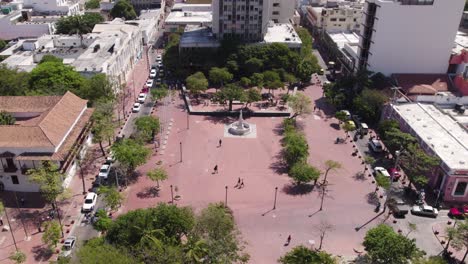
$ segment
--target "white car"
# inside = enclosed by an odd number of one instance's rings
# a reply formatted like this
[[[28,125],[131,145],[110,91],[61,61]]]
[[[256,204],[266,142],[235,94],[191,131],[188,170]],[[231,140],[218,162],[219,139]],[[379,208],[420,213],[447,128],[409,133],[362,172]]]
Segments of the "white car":
[[[138,102],[142,104],[145,102],[146,98],[146,94],[144,93],[140,93],[138,98]]]
[[[60,254],[61,257],[67,257],[71,254],[73,249],[75,246],[76,241],[76,237],[74,236],[69,236],[64,242],[64,244],[62,248],[62,250]]]
[[[84,213],[93,211],[94,208],[96,204],[97,200],[97,194],[93,192],[91,192],[86,195],[82,208],[82,212],[84,212]]]
[[[373,139],[369,141],[369,144],[368,142],[370,148],[375,152],[379,153],[383,151],[383,147],[380,141],[375,139]]]
[[[145,83],[145,87],[150,88],[152,88],[153,84],[153,80],[151,79],[147,80],[147,82]]]
[[[132,111],[133,113],[137,113],[139,112],[141,108],[141,104],[139,103],[134,103],[133,106]]]
[[[427,205],[416,205],[412,207],[411,212],[413,215],[417,215],[433,217],[436,218],[438,214],[438,210],[437,209]]]
[[[157,73],[156,69],[151,69],[149,76],[149,78],[154,79],[156,77]]]
[[[103,164],[100,169],[98,176],[99,177],[106,179],[107,179],[110,171],[110,165],[108,164]]]
[[[376,175],[379,174],[384,176],[390,178],[390,175],[386,169],[382,167],[376,167],[375,166],[374,171]]]
[[[160,54],[159,53],[156,57],[157,62],[158,61],[161,61],[162,59],[162,55]]]

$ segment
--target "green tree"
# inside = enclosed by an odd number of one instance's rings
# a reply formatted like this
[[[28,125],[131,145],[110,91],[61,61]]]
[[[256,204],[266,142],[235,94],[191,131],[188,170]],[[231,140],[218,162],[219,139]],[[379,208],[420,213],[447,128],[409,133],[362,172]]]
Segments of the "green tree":
[[[297,69],[295,74],[301,81],[305,83],[309,83],[311,78],[312,73],[317,72],[320,70],[320,66],[316,63],[310,60],[303,60],[297,65]]]
[[[5,40],[1,39],[0,40],[0,51],[4,49],[7,45],[7,42]]]
[[[94,238],[86,242],[78,251],[77,256],[78,254],[79,263],[108,264],[106,263],[121,264],[132,264],[136,261],[130,256],[121,248],[116,248],[105,242],[104,238]]]
[[[226,63],[226,68],[227,68],[229,72],[236,73],[238,72],[239,68],[237,61],[233,60],[228,60]]]
[[[387,131],[390,131],[394,129],[399,129],[399,125],[397,121],[392,119],[386,119],[388,120],[384,120],[378,124],[377,132],[379,133],[380,138],[381,138],[386,141],[387,137],[386,135]]]
[[[44,228],[44,232],[42,236],[42,241],[47,244],[49,248],[56,247],[61,237],[61,229],[60,224],[56,221],[46,221],[48,222],[44,222],[43,226]]]
[[[339,111],[335,113],[335,118],[342,122],[346,121],[348,117],[347,118],[347,114],[343,111]]]
[[[451,244],[450,245],[457,250],[460,250],[465,249],[465,252],[463,257],[462,258],[461,263],[464,263],[466,258],[467,258],[468,252],[468,219],[464,219],[466,220],[458,222],[457,223],[456,227],[451,227],[447,228],[447,232],[449,236]]]
[[[400,163],[409,179],[409,185],[416,183],[425,186],[429,180],[425,177],[435,166],[439,165],[440,161],[437,157],[426,154],[417,143],[412,143],[414,144],[409,144],[407,149],[400,157]]]
[[[400,264],[409,263],[413,259],[421,257],[423,253],[416,245],[414,239],[409,239],[397,233],[390,227],[381,223],[380,225],[369,230],[366,234],[363,244],[372,263],[393,264]]]
[[[202,72],[197,72],[187,77],[186,81],[187,87],[187,88],[192,94],[196,96],[196,97],[198,101],[198,95],[203,92],[207,90],[208,86],[208,81],[205,76]]]
[[[48,55],[44,55],[41,59],[39,63],[40,64],[47,62],[53,62],[62,63],[63,61],[63,59],[55,56],[53,55],[46,54]]]
[[[93,225],[93,227],[97,230],[102,232],[106,232],[109,229],[113,222],[111,218],[107,215],[107,213],[104,209],[100,209],[96,211],[96,216],[98,219]]]
[[[17,264],[20,264],[26,262],[27,257],[26,254],[21,251],[17,250],[19,251],[15,251],[11,256],[10,254],[9,259],[13,261]]]
[[[233,78],[233,74],[230,73],[227,69],[228,68],[223,68],[213,67],[209,72],[209,78],[210,82],[216,86],[218,86],[223,87],[225,83],[226,83],[232,80]]]
[[[14,125],[16,121],[16,120],[11,114],[4,111],[0,111],[0,125]]]
[[[145,141],[149,142],[149,141],[153,140],[160,128],[160,123],[158,118],[157,117],[149,116],[143,116],[135,119],[135,125],[137,130]]]
[[[83,77],[70,66],[57,62],[47,62],[40,64],[31,71],[29,81],[31,91],[37,94],[48,95],[62,95],[69,90],[76,94],[80,94],[86,84],[84,77]]]
[[[100,8],[100,1],[98,0],[89,0],[85,2],[85,9],[96,9]]]
[[[250,79],[246,77],[242,77],[239,82],[239,83],[242,87],[247,88],[251,85],[251,81]]]
[[[89,99],[94,106],[98,101],[102,100],[107,101],[111,101],[115,99],[115,95],[112,81],[103,73],[99,73],[94,75],[90,78],[86,80],[85,84],[82,90],[80,90],[79,95],[83,98]]]
[[[264,84],[264,77],[262,73],[254,73],[250,78],[252,85],[257,87],[258,88],[262,88]]]
[[[0,64],[0,76],[3,76],[0,79],[0,96],[12,96],[25,95],[29,88],[29,74],[25,72],[20,71],[17,69],[12,69],[8,68],[5,64]]]
[[[168,96],[169,94],[169,90],[165,87],[161,87],[156,89],[151,89],[151,96],[155,102],[164,98]]]
[[[336,264],[337,262],[334,257],[326,252],[322,251],[318,251],[312,250],[306,247],[301,245],[295,247],[285,255],[281,257],[278,261],[283,264]]]
[[[321,173],[318,169],[304,162],[296,162],[290,169],[288,173],[289,175],[294,181],[296,185],[301,185],[318,179]]]
[[[126,20],[133,20],[137,18],[137,15],[132,4],[129,1],[125,0],[119,0],[110,11],[110,15],[114,18],[123,18]]]
[[[223,102],[227,100],[229,103],[229,111],[232,111],[232,105],[234,100],[238,100],[241,101],[245,100],[245,94],[244,89],[234,84],[229,84],[215,94],[215,99],[220,102]]]
[[[111,148],[113,152],[115,160],[117,160],[126,170],[127,177],[132,175],[137,166],[144,164],[148,159],[150,154],[150,150],[139,144],[135,140],[129,139],[124,139],[113,145]]]
[[[411,263],[416,264],[448,264],[448,263],[443,257],[439,256],[431,256],[428,258],[422,258],[416,259]]]
[[[293,116],[290,118],[295,118],[298,116],[302,116],[310,114],[312,111],[310,98],[305,95],[301,93],[296,93],[296,95],[293,95],[288,98],[288,103],[294,112]]]
[[[57,165],[49,161],[44,161],[41,167],[34,169],[29,169],[27,173],[29,176],[29,181],[38,184],[40,189],[41,194],[43,198],[54,206],[58,196],[64,192],[64,188],[62,186],[62,182],[65,177],[59,170]]]
[[[198,217],[193,231],[193,235],[202,239],[206,242],[207,255],[204,258],[206,263],[245,263],[249,260],[249,255],[243,252],[245,243],[242,239],[239,232],[236,227],[233,216],[227,208],[221,203],[216,204],[210,204],[207,208],[203,209]]]
[[[95,25],[103,22],[104,18],[100,14],[94,13],[86,13],[82,15],[67,16],[60,18],[56,25],[56,34],[78,34],[82,40],[83,34],[91,33]]]
[[[328,160],[326,161],[325,162],[325,168],[326,168],[324,177],[323,184],[326,184],[327,180],[328,173],[331,171],[334,171],[342,168],[342,164],[336,161],[332,160]]]
[[[123,196],[115,187],[103,186],[99,188],[99,194],[103,194],[104,195],[103,200],[107,207],[108,206],[111,210],[112,211],[116,211],[121,205],[124,198]]]
[[[385,139],[384,141],[387,148],[391,153],[395,153],[396,150],[402,151],[406,150],[410,144],[414,144],[418,142],[417,141],[415,137],[408,133],[406,133],[402,132],[399,128],[391,128],[384,133],[385,135]]]
[[[353,108],[356,113],[364,120],[369,122],[369,123],[373,124],[377,123],[380,118],[383,105],[387,101],[387,97],[381,92],[377,90],[364,89],[359,96],[356,97],[353,102]]]
[[[283,76],[283,81],[287,83],[288,85],[288,94],[289,92],[290,87],[291,89],[291,85],[297,81],[296,77],[292,74],[288,73],[285,73]]]
[[[264,64],[262,60],[257,58],[251,58],[245,62],[245,69],[249,75],[256,73],[258,73],[262,71]]]
[[[386,189],[390,188],[391,184],[391,182],[389,178],[381,174],[377,174],[375,178],[376,183],[378,186],[383,188]]]
[[[167,179],[168,177],[168,175],[165,169],[163,168],[155,168],[147,173],[148,178],[152,180],[157,182],[157,186],[158,190],[160,188],[159,181],[163,181]]]
[[[114,136],[115,125],[112,119],[113,115],[113,106],[111,102],[104,102],[100,101],[102,102],[97,103],[95,111],[92,116],[93,124],[92,133],[93,131],[93,139],[92,139],[94,143],[98,142],[103,156],[106,156],[106,153],[103,147],[102,142],[105,140],[109,140],[109,146]]]
[[[287,133],[284,139],[284,143],[283,156],[285,160],[289,167],[291,167],[297,162],[305,162],[309,154],[308,148],[308,144],[303,134],[294,131],[294,132]]]
[[[280,76],[277,72],[268,70],[268,71],[263,72],[263,81],[266,88],[268,88],[270,93],[274,90],[282,87],[283,85],[283,83],[281,81]]]
[[[205,256],[208,255],[208,246],[205,240],[201,239],[199,240],[193,239],[195,238],[190,237],[187,242],[184,246],[183,249],[185,253],[185,263],[203,263],[204,259]]]
[[[250,103],[261,101],[262,97],[261,96],[260,90],[256,88],[251,88],[247,90],[245,94],[246,96],[247,104],[252,104]]]

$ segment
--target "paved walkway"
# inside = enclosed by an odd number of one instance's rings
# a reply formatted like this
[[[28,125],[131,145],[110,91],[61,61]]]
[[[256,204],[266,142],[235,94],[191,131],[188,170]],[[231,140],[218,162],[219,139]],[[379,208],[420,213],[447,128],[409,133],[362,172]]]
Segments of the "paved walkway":
[[[320,86],[309,86],[305,92],[322,110],[300,121],[307,136],[310,148],[310,163],[324,170],[324,162],[329,159],[338,161],[345,167],[338,171],[329,173],[329,184],[323,211],[318,211],[320,204],[320,193],[316,190],[303,194],[298,194],[291,190],[291,181],[277,166],[281,140],[280,129],[282,118],[251,118],[246,121],[257,125],[257,137],[245,139],[224,137],[224,125],[235,120],[228,118],[216,118],[190,115],[189,130],[187,126],[187,116],[180,98],[169,106],[169,114],[172,120],[166,148],[158,154],[154,154],[149,162],[138,169],[141,175],[137,183],[126,190],[128,199],[121,213],[134,209],[154,206],[160,202],[171,202],[171,184],[174,195],[181,195],[181,200],[177,204],[183,206],[187,205],[199,210],[210,203],[224,201],[227,187],[227,203],[232,209],[239,227],[248,244],[246,249],[252,256],[250,263],[275,263],[277,259],[292,247],[301,244],[308,245],[314,241],[318,244],[319,236],[317,226],[322,222],[330,223],[335,227],[328,232],[324,241],[323,249],[339,255],[351,256],[355,254],[353,249],[362,250],[361,242],[367,229],[383,219],[377,218],[356,232],[355,228],[361,226],[375,217],[374,206],[367,201],[367,194],[376,189],[369,179],[357,180],[353,176],[364,168],[359,159],[350,155],[353,151],[352,144],[333,144],[337,136],[344,137],[344,131],[335,129],[337,121],[327,115],[332,114],[321,99],[322,91]],[[161,193],[153,194],[150,188],[156,184],[144,176],[147,171],[155,167],[160,160],[171,176],[162,185]],[[240,189],[233,188],[239,177],[244,179],[245,188]],[[272,211],[275,187],[279,187],[276,209]],[[283,246],[288,235],[293,236],[290,247]],[[219,166],[219,174],[211,174],[215,165]],[[219,139],[223,140],[222,147],[217,147]],[[180,160],[181,148],[182,150],[182,163]]]

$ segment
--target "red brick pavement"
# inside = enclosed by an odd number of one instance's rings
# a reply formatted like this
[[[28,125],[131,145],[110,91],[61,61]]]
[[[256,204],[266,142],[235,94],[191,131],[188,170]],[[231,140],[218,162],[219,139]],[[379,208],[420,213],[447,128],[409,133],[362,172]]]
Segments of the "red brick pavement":
[[[237,223],[248,244],[247,249],[252,257],[250,263],[273,263],[293,246],[300,244],[308,245],[308,240],[320,240],[315,227],[322,221],[327,221],[335,226],[327,235],[322,248],[335,254],[346,255],[355,255],[353,248],[362,250],[361,242],[367,229],[382,219],[377,219],[356,233],[355,228],[362,225],[375,216],[374,206],[367,202],[367,194],[373,191],[375,187],[369,180],[357,181],[352,176],[364,169],[357,157],[350,156],[353,151],[352,144],[333,144],[337,136],[343,137],[345,133],[332,127],[336,120],[328,117],[322,112],[301,119],[310,147],[310,157],[309,162],[324,170],[323,164],[325,160],[332,159],[340,162],[344,168],[338,171],[329,173],[329,185],[323,211],[317,212],[320,204],[319,193],[316,189],[308,194],[300,195],[287,194],[291,182],[287,175],[277,172],[275,164],[278,160],[277,156],[281,149],[280,142],[281,136],[277,131],[281,123],[282,118],[251,118],[246,121],[257,125],[257,139],[224,138],[223,125],[229,120],[199,116],[190,116],[190,130],[186,125],[186,114],[181,100],[177,100],[171,107],[170,115],[174,120],[166,149],[160,154],[154,154],[149,162],[137,169],[142,175],[155,166],[158,161],[162,161],[170,176],[168,180],[162,183],[162,191],[155,197],[149,194],[148,189],[155,184],[144,176],[139,178],[138,182],[127,189],[128,200],[120,213],[134,209],[155,206],[158,202],[171,202],[170,185],[177,186],[178,192],[174,192],[182,197],[178,205],[189,205],[198,210],[213,202],[225,201],[225,186],[228,185],[228,205],[233,209]],[[323,110],[329,111],[323,102],[321,86],[309,86],[305,92]],[[239,190],[233,188],[239,177],[244,178],[245,188]],[[275,187],[279,187],[276,210],[272,210]],[[285,248],[284,244],[288,235],[292,236],[291,246]],[[179,142],[182,142],[183,162],[180,163]],[[219,166],[219,174],[212,175],[214,165]],[[219,138],[224,140],[221,148],[217,148]]]

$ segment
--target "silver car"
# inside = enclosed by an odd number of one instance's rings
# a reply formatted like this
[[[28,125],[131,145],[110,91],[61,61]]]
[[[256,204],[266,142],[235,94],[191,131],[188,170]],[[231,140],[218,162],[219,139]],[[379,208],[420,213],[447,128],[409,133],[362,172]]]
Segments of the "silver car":
[[[438,214],[438,210],[437,209],[427,205],[417,205],[412,207],[411,212],[413,215],[417,215],[433,217],[436,218]]]
[[[65,257],[69,256],[72,252],[73,248],[75,247],[76,241],[76,237],[74,236],[69,236],[64,242],[64,244],[62,248],[62,252],[60,254],[61,257]]]

